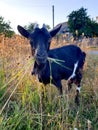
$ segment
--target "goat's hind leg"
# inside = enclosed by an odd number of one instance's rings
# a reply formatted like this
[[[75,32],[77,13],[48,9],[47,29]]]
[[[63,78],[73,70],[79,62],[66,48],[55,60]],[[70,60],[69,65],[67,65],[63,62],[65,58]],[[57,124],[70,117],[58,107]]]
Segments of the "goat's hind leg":
[[[75,100],[75,102],[79,107],[80,103],[80,87],[81,89],[80,85],[78,85],[76,91]]]
[[[80,71],[77,75],[75,81],[74,79],[74,83],[75,83],[77,87],[76,90],[75,102],[78,106],[80,103],[80,98],[79,100],[80,96],[80,92],[81,86],[80,85],[82,77],[82,75]]]

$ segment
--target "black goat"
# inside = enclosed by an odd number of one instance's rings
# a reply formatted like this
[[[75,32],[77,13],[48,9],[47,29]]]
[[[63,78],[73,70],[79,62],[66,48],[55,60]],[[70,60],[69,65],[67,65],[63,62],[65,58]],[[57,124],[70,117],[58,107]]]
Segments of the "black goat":
[[[22,27],[19,24],[18,26],[18,30],[20,33],[22,35],[30,40],[31,47],[34,53],[35,62],[32,74],[34,74],[38,76],[39,81],[44,83],[45,84],[51,83],[50,82],[50,78],[52,75],[51,81],[59,90],[60,94],[62,94],[62,87],[61,80],[63,79],[68,80],[68,87],[70,90],[72,83],[75,83],[77,86],[75,101],[78,105],[79,103],[79,98],[80,84],[82,77],[82,71],[85,59],[86,54],[83,52],[82,52],[80,48],[74,45],[69,45],[54,49],[49,50],[52,37],[55,36],[60,29],[61,27],[61,25],[58,27],[49,32],[47,30],[44,24],[43,27],[40,29],[37,25],[36,27],[32,33],[30,33]],[[50,66],[51,63],[51,68]]]

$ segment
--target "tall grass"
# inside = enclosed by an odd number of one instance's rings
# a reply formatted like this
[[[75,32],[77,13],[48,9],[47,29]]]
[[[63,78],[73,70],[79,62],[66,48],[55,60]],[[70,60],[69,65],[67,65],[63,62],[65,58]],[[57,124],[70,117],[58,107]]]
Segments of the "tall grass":
[[[98,56],[89,56],[88,54],[86,61],[87,63],[84,69],[84,76],[82,82],[82,86],[80,98],[80,106],[76,106],[74,102],[75,91],[76,89],[74,84],[70,93],[67,92],[67,88],[66,81],[62,81],[63,85],[63,88],[64,92],[62,97],[59,96],[58,91],[52,84],[45,86],[37,81],[36,77],[31,76],[31,71],[33,62],[32,58],[25,58],[21,56],[22,57],[17,58],[17,55],[19,56],[19,51],[18,49],[18,53],[16,53],[15,52],[14,59],[18,59],[13,61],[11,59],[12,54],[10,56],[4,55],[4,57],[0,57],[0,130],[72,130],[76,129],[81,130],[98,130]],[[55,60],[54,62],[61,63],[61,62]],[[24,55],[28,55],[26,54],[28,53],[25,54],[25,50],[23,54]]]

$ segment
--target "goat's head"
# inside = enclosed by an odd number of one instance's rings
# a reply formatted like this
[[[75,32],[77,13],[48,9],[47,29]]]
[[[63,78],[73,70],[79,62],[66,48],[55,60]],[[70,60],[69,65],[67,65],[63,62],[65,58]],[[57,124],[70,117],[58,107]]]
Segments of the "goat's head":
[[[31,47],[34,52],[34,56],[35,60],[38,65],[44,65],[46,63],[49,49],[51,40],[52,37],[56,35],[56,33],[60,30],[61,26],[61,25],[54,29],[49,32],[48,31],[45,26],[44,23],[42,28],[40,28],[37,26],[35,27],[32,33],[30,33],[25,29],[19,25],[18,26],[17,28],[21,35],[22,35],[30,40]]]

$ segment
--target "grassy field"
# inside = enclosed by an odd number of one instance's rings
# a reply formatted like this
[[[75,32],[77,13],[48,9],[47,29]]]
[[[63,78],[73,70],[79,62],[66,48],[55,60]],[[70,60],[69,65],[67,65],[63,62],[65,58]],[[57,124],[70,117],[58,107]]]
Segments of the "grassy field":
[[[64,93],[62,98],[60,97],[56,88],[50,84],[46,86],[45,86],[37,81],[36,77],[32,76],[31,77],[31,72],[33,65],[34,60],[31,56],[30,48],[28,44],[7,44],[0,48],[0,130],[98,130],[98,56],[94,55],[88,55],[87,53],[86,63],[84,69],[84,74],[82,82],[82,86],[80,98],[80,105],[78,108],[74,102],[75,91],[76,89],[74,85],[70,93],[67,92],[67,88],[66,81],[62,81],[63,85]]]

